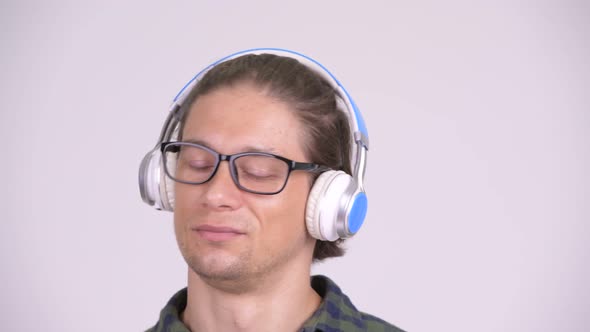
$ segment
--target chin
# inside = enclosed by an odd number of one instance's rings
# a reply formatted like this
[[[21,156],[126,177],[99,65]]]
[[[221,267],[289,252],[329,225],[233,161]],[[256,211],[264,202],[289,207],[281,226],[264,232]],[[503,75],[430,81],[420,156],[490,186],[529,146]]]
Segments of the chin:
[[[190,256],[186,260],[189,267],[194,273],[203,279],[213,281],[236,281],[243,280],[246,275],[248,274],[245,267],[248,260],[243,257],[237,257],[228,255],[216,254],[211,254],[205,257]]]

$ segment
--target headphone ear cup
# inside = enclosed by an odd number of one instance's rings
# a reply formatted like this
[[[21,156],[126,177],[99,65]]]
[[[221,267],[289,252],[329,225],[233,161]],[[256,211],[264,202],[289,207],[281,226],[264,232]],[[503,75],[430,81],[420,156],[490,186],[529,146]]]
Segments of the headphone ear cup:
[[[173,180],[166,174],[166,169],[170,172],[176,170],[176,158],[161,158],[160,169],[160,186],[159,190],[161,205],[161,209],[168,211],[173,211],[175,202],[174,189],[175,185]],[[164,163],[168,163],[165,166]]]
[[[161,210],[173,211],[174,203],[174,181],[169,178],[165,173],[163,165],[164,160],[159,149],[155,149],[146,154],[140,165],[139,180],[140,193],[143,200],[150,205],[154,205],[156,209]]]
[[[159,168],[161,155],[159,150],[155,149],[147,153],[142,160],[139,172],[139,181],[140,193],[143,201],[150,205],[156,204],[159,199],[159,186],[160,176]]]
[[[318,206],[320,203],[321,197],[324,190],[325,184],[334,176],[336,172],[332,171],[328,171],[321,174],[315,181],[309,193],[306,205],[306,226],[308,231],[311,236],[319,240],[325,240],[320,232],[319,219],[319,210]]]
[[[174,193],[175,187],[174,181],[167,176],[164,171],[162,174],[162,181],[163,185],[161,189],[162,205],[162,209],[169,211],[173,211],[174,209],[175,198]]]
[[[334,241],[340,238],[338,232],[339,227],[338,223],[343,223],[344,221],[338,219],[341,202],[345,195],[348,188],[353,180],[351,176],[342,171],[328,171],[321,174],[315,182],[308,197],[306,208],[306,226],[311,236],[319,240],[328,241]]]

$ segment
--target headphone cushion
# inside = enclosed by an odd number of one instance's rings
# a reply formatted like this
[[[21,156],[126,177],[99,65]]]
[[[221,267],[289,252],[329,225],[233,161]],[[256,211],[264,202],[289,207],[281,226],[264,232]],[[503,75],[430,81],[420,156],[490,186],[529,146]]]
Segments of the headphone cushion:
[[[160,151],[156,150],[152,150],[146,155],[142,161],[140,168],[140,188],[142,196],[145,202],[151,205],[154,205],[158,199],[159,195],[159,182],[160,178],[159,175]]]
[[[171,179],[166,173],[164,169],[163,164],[160,169],[161,169],[161,183],[163,184],[163,188],[160,188],[161,191],[162,205],[163,210],[172,211],[174,210],[175,197],[174,195],[175,185],[174,180]],[[167,168],[170,170],[176,170],[176,159],[167,160],[169,159],[162,158],[162,164],[167,161]]]
[[[342,171],[328,171],[321,174],[315,182],[308,197],[306,209],[306,226],[311,236],[319,240],[328,241],[334,241],[339,238],[337,224],[338,206],[346,189],[349,185],[352,179],[349,175]]]

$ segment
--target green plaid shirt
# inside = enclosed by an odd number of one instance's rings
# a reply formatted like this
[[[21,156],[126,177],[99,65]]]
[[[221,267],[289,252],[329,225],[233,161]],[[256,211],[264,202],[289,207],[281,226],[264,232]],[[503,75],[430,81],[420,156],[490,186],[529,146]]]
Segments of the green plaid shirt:
[[[304,324],[301,328],[299,332],[342,332],[357,331],[380,332],[403,332],[402,330],[374,316],[358,311],[349,299],[333,281],[324,276],[314,276],[311,280],[311,284],[314,290],[323,298],[320,306],[315,312]],[[187,289],[185,288],[174,295],[162,310],[157,324],[146,332],[191,332],[180,320],[180,313],[185,309],[187,301]]]

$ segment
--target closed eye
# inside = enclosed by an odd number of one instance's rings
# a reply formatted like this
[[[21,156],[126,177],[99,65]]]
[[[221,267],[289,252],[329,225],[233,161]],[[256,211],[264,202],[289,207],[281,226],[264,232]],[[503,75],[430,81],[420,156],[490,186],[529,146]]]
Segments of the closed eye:
[[[239,169],[238,171],[240,178],[244,179],[261,180],[270,180],[277,179],[280,175],[275,172],[263,169]]]
[[[209,161],[199,160],[192,160],[188,162],[188,166],[189,166],[191,170],[200,171],[211,171],[214,167],[215,165],[210,163]]]

